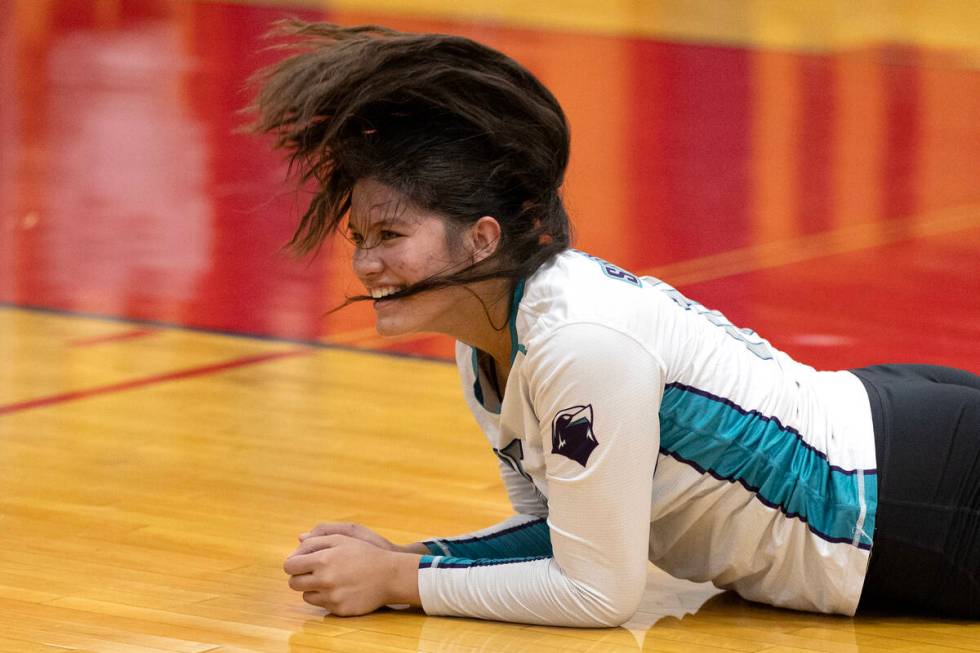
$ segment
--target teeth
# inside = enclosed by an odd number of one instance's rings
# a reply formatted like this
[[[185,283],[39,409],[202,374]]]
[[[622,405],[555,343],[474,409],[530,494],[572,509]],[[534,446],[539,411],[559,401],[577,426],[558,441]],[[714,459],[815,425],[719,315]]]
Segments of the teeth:
[[[379,299],[399,291],[401,288],[394,286],[384,286],[370,289],[370,293],[371,297],[375,299]]]

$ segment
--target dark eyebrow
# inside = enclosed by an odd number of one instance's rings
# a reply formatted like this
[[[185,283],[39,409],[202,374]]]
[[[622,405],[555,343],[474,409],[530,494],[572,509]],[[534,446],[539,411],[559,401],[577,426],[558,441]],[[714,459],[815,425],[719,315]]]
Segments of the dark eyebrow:
[[[376,228],[385,229],[393,227],[406,227],[409,223],[398,215],[388,215],[382,219],[371,223],[367,226],[370,228]],[[358,227],[351,218],[348,218],[347,227],[346,227],[348,231],[360,231],[359,225]]]

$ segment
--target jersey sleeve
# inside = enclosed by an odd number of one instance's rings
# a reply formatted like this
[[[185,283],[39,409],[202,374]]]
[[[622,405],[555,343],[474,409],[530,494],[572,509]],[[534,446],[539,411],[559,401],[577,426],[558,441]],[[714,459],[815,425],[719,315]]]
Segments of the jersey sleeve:
[[[423,543],[433,555],[473,559],[496,559],[520,557],[550,557],[552,553],[549,530],[545,519],[519,514],[486,529],[458,537],[426,540]]]
[[[661,360],[631,336],[606,326],[585,323],[564,325],[531,348],[521,368],[538,423],[535,441],[543,448],[548,488],[548,530],[553,556],[466,557],[437,555],[423,557],[419,568],[419,590],[426,613],[542,624],[577,626],[611,626],[625,622],[638,607],[646,579],[652,483],[659,443],[658,411],[663,389],[664,370]]]

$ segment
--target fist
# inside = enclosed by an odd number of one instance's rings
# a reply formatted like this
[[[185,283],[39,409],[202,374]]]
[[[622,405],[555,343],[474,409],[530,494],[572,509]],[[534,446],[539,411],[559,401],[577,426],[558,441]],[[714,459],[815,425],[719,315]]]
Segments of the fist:
[[[290,576],[289,587],[303,593],[304,602],[327,609],[332,615],[349,616],[365,614],[389,603],[420,605],[417,577],[420,555],[396,552],[359,538],[339,534],[315,535],[311,532],[302,541],[299,547],[284,563],[284,571]],[[367,529],[362,530],[367,533],[392,545]]]

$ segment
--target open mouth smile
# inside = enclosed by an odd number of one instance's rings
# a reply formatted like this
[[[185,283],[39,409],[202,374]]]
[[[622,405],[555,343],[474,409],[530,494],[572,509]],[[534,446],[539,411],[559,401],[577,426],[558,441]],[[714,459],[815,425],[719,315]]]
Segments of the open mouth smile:
[[[369,293],[372,298],[375,299],[376,303],[384,299],[388,296],[397,292],[403,289],[402,287],[394,286],[381,286],[369,289]]]

